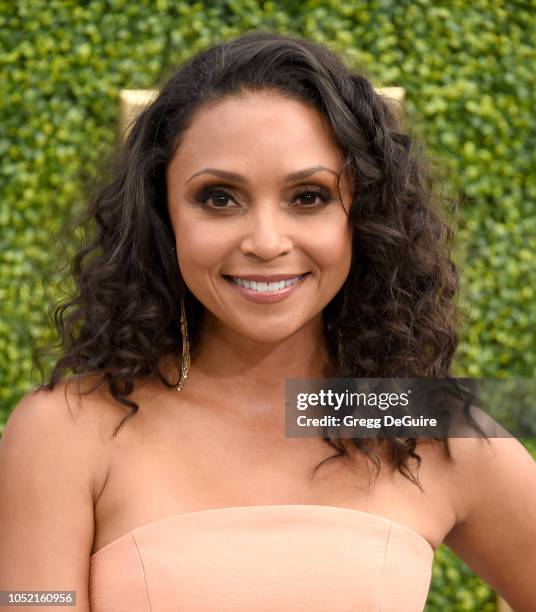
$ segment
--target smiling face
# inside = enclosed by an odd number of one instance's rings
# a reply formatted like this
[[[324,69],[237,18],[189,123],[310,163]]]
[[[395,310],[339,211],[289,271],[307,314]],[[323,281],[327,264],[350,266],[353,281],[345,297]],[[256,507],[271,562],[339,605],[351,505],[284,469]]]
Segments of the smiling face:
[[[343,156],[324,119],[317,111],[303,103],[264,93],[249,93],[202,107],[195,115],[167,169],[166,175],[169,213],[175,236],[178,263],[186,285],[207,310],[209,325],[223,326],[253,340],[270,343],[281,341],[308,325],[318,324],[323,310],[345,282],[351,265],[352,235],[347,216],[352,198],[352,187],[347,176],[341,178],[339,185],[344,207],[337,192],[337,176],[342,168]],[[275,285],[253,285],[237,280],[252,277],[272,281],[274,277],[294,277],[306,274],[295,284],[274,293]]]

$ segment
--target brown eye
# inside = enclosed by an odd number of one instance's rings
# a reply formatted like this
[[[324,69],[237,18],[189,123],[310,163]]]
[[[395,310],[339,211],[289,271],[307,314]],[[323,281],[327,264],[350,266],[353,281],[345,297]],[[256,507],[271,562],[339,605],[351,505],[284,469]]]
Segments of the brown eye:
[[[323,188],[316,187],[312,188],[307,188],[295,196],[295,201],[302,201],[300,203],[306,208],[316,208],[333,201],[333,196],[329,191]]]
[[[235,201],[232,193],[229,192],[221,188],[204,188],[196,195],[196,201],[206,207],[213,209],[222,209],[231,208],[228,206],[229,200]]]

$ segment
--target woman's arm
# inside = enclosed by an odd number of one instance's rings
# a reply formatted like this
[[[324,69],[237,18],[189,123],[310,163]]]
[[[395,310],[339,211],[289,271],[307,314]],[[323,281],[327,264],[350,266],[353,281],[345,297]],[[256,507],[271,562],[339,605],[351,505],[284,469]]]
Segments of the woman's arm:
[[[89,560],[92,548],[94,531],[93,500],[95,485],[96,436],[90,436],[87,415],[70,413],[64,395],[64,386],[60,385],[52,391],[26,395],[11,413],[0,442],[0,590],[9,591],[76,591],[76,609],[82,611],[89,611],[88,592]],[[17,607],[5,609],[32,610],[36,607]],[[47,606],[47,610],[66,609],[65,607]]]
[[[482,439],[467,438],[448,440],[453,442],[453,453],[457,464],[454,481],[460,511],[460,519],[443,542],[503,597],[516,612],[533,612],[536,608],[536,497],[536,462],[516,438],[491,438],[489,447]]]

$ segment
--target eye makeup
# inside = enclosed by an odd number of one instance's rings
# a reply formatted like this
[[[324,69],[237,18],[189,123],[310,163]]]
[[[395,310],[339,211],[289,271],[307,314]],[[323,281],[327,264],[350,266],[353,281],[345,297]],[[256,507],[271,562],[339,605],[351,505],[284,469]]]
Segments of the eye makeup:
[[[219,184],[208,184],[203,186],[194,194],[194,202],[209,210],[230,210],[238,206],[229,206],[229,200],[237,204],[238,197],[234,191],[225,185]],[[291,205],[292,208],[297,208],[301,210],[317,210],[330,203],[334,200],[333,194],[329,190],[322,186],[314,184],[307,184],[299,187],[292,198],[291,202],[302,201],[298,204]]]

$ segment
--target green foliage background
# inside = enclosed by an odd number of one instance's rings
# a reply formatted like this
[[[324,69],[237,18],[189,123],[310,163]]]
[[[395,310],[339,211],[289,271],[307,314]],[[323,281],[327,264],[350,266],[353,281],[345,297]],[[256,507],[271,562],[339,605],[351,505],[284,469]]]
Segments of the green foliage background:
[[[31,362],[31,348],[56,339],[46,313],[51,300],[60,296],[54,268],[70,254],[50,241],[65,217],[84,203],[83,183],[93,178],[100,161],[108,155],[116,143],[119,89],[153,88],[173,66],[209,44],[258,28],[298,34],[323,42],[342,53],[350,64],[363,69],[376,86],[402,86],[406,91],[406,112],[432,155],[454,174],[448,189],[458,189],[464,201],[457,256],[463,276],[463,307],[467,322],[463,330],[456,367],[458,376],[487,377],[532,377],[536,364],[536,196],[534,99],[536,91],[536,1],[467,0],[306,0],[302,1],[210,0],[196,3],[177,0],[93,0],[74,2],[66,0],[0,0],[0,75],[2,86],[0,113],[0,431],[11,409],[38,379]],[[427,610],[495,610],[494,594],[443,545],[437,552]]]

